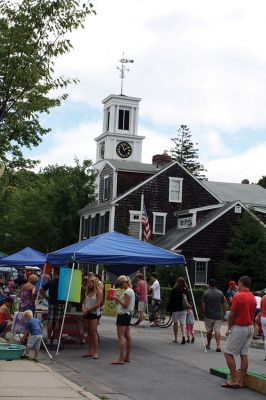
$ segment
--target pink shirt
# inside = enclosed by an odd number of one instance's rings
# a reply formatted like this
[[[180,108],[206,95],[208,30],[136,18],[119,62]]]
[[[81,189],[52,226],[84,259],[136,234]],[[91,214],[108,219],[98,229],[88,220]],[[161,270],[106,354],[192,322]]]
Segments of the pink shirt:
[[[266,296],[265,294],[262,298],[261,303],[261,313],[262,317],[266,317]]]
[[[139,297],[139,301],[143,302],[147,302],[147,284],[144,280],[140,280],[137,285],[136,292],[138,293]]]

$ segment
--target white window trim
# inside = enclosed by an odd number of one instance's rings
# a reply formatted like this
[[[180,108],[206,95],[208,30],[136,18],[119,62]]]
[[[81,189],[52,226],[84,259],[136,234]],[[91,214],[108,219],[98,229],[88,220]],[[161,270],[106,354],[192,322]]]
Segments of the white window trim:
[[[210,258],[200,258],[197,257],[193,258],[193,261],[197,262],[197,261],[201,262],[205,262],[206,264],[206,276],[205,283],[196,282],[196,263],[194,263],[195,274],[195,278],[194,285],[196,286],[200,286],[207,285],[208,268],[208,264],[210,260]]]
[[[122,133],[129,132],[130,130],[131,112],[132,114],[131,109],[130,107],[123,106],[119,106],[117,116],[117,132]],[[129,111],[129,128],[128,130],[124,129],[119,129],[119,112],[120,110],[125,111]]]
[[[129,210],[130,216],[130,222],[137,222],[135,223],[139,222],[138,223],[141,221],[141,211]],[[137,220],[136,217],[134,220],[134,216],[138,216]]]
[[[171,177],[169,177],[169,202],[174,203],[181,203],[182,201],[182,194],[183,178]],[[180,188],[179,195],[178,199],[172,199],[171,196],[171,183],[174,182],[179,182],[180,184]]]
[[[153,212],[153,234],[157,234],[160,235],[165,234],[166,223],[166,219],[167,213],[159,212]],[[155,227],[156,217],[158,216],[162,216],[164,217],[163,228],[163,232],[157,232],[155,231]]]
[[[103,184],[102,197],[102,201],[105,201],[110,199],[106,199],[105,196],[106,180],[109,179],[109,175],[105,175],[103,178]],[[109,192],[109,196],[110,198],[110,194]]]
[[[239,205],[235,205],[235,210],[234,208],[235,212],[236,213],[241,214],[242,212],[242,207]]]
[[[177,224],[177,228],[180,229],[186,229],[190,227],[195,227],[196,225],[196,212],[194,212],[192,216],[191,214],[191,217],[183,217],[182,219],[182,214],[178,215]],[[188,226],[180,226],[179,222],[183,219],[187,219],[188,218],[192,218],[192,223],[191,225],[187,227]]]

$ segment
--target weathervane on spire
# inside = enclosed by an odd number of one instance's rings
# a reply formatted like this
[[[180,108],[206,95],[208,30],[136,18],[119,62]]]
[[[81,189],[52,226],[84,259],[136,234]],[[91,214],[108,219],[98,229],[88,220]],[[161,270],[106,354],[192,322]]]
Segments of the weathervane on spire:
[[[124,53],[123,51],[123,55],[122,59],[118,60],[121,63],[121,67],[117,66],[117,68],[120,72],[121,84],[121,96],[123,93],[123,81],[125,78],[125,72],[128,72],[129,70],[130,69],[126,68],[125,64],[130,63],[134,63],[134,60],[130,59],[128,59],[124,58]]]

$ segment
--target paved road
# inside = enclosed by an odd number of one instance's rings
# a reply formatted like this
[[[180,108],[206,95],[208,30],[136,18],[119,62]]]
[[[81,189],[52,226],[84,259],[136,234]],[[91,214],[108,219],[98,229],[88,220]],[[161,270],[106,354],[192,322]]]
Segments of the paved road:
[[[217,353],[213,350],[205,354],[200,336],[196,336],[196,343],[183,345],[172,343],[172,328],[165,329],[155,328],[132,328],[134,346],[131,363],[120,366],[110,364],[112,360],[116,358],[118,352],[114,319],[104,317],[99,328],[101,338],[100,349],[100,360],[85,359],[81,357],[87,349],[76,349],[71,345],[67,346],[52,362],[43,354],[40,359],[56,371],[95,394],[105,395],[107,399],[126,400],[161,400],[178,398],[178,400],[205,400],[209,398],[215,398],[215,400],[236,399],[250,400],[263,399],[263,395],[246,389],[237,391],[221,388],[222,379],[209,374],[209,367],[226,367],[223,353]],[[250,358],[250,370],[265,372],[264,350],[251,349]]]

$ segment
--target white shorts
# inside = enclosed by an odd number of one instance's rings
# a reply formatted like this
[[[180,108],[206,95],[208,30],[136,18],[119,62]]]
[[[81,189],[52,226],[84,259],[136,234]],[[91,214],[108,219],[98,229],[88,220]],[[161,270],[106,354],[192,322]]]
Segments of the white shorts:
[[[253,325],[244,326],[234,325],[231,329],[231,334],[230,332],[227,340],[225,352],[234,356],[243,355],[247,355],[248,353],[248,349],[250,345],[254,331]]]
[[[146,304],[147,303],[143,301],[139,301],[138,304],[138,311],[140,312],[144,312],[145,310]]]
[[[173,322],[179,322],[180,324],[184,324],[186,323],[187,311],[188,310],[184,310],[182,311],[176,311],[172,313],[172,318]]]
[[[28,339],[27,343],[27,347],[31,349],[35,349],[39,350],[40,348],[42,337],[42,335],[31,335]]]

